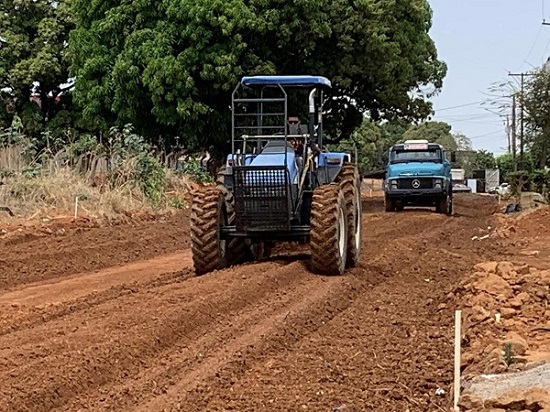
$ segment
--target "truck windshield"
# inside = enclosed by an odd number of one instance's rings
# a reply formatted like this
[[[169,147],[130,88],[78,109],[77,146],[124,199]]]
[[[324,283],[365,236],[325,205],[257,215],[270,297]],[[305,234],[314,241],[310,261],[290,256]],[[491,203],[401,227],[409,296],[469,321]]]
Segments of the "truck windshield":
[[[442,154],[440,149],[416,150],[392,150],[390,154],[390,163],[397,163],[420,162],[433,162],[442,163]]]

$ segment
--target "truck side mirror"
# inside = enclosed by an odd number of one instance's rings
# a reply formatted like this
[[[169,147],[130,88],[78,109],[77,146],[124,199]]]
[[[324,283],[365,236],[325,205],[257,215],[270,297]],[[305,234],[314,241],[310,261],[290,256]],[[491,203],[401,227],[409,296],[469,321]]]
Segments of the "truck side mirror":
[[[451,152],[450,157],[451,159],[451,163],[455,163],[456,161],[456,152],[452,151],[454,152]]]

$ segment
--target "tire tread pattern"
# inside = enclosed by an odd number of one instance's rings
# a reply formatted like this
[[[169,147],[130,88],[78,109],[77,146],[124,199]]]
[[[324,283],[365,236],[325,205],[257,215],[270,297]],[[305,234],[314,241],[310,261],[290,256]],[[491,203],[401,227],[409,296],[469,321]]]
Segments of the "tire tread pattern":
[[[311,210],[311,226],[310,237],[311,259],[312,270],[317,273],[332,275],[338,275],[343,273],[343,260],[345,260],[345,256],[340,256],[339,249],[339,230],[346,230],[346,228],[338,228],[339,216],[340,208],[345,208],[345,201],[339,185],[325,185],[315,189],[313,194]]]
[[[347,253],[346,266],[349,268],[356,267],[359,261],[361,245],[355,245],[356,217],[356,213],[359,213],[359,225],[361,225],[361,208],[359,172],[355,164],[349,163],[345,163],[337,177],[336,181],[340,186],[344,194],[346,205],[346,210],[348,226]]]
[[[193,191],[193,200],[191,210],[191,220],[190,218],[192,256],[196,274],[201,275],[220,268],[222,264],[219,254],[218,245],[218,238],[219,206],[221,194],[220,189],[213,187],[204,187]]]

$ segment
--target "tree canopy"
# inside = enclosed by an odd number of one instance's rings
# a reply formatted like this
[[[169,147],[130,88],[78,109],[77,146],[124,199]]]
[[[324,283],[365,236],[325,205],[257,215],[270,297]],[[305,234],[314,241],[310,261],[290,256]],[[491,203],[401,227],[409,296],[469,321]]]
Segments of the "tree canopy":
[[[457,144],[451,132],[451,126],[445,122],[441,122],[429,121],[431,122],[426,122],[416,125],[411,126],[405,133],[403,137],[404,140],[420,140],[425,139],[433,143],[440,143],[447,151],[453,151],[457,150]]]
[[[549,149],[550,143],[550,71],[540,70],[534,73],[527,83],[524,94],[520,98],[527,114],[526,119],[528,125],[526,137],[527,150],[531,149],[536,157],[537,163],[539,168],[544,168],[547,164],[550,153]]]
[[[298,0],[291,2],[280,0],[165,0],[154,5],[141,0],[123,2],[111,0],[73,0],[77,28],[70,36],[70,54],[73,75],[77,78],[75,98],[82,110],[84,125],[93,130],[104,129],[111,125],[134,124],[137,131],[153,138],[180,135],[187,145],[206,147],[226,141],[229,135],[229,107],[231,91],[242,75],[269,74],[322,74],[333,81],[335,99],[330,100],[326,126],[335,140],[349,136],[362,120],[361,113],[366,112],[376,121],[384,118],[423,119],[431,112],[431,104],[424,99],[440,89],[446,72],[446,65],[438,59],[435,45],[428,33],[431,26],[431,10],[426,0],[355,0]]]
[[[31,135],[37,135],[44,131],[48,130],[49,126],[73,122],[70,113],[70,94],[63,94],[62,85],[69,80],[69,64],[65,58],[69,31],[74,27],[69,5],[66,1],[42,0],[0,0],[0,116],[6,126],[17,113],[21,119],[24,132]]]

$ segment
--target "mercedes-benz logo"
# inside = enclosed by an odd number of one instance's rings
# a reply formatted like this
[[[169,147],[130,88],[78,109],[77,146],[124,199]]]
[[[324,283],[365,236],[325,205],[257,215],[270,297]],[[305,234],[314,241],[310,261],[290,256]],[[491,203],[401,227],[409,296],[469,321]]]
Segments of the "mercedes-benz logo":
[[[421,184],[419,180],[417,179],[416,179],[412,181],[412,187],[416,189],[418,189],[419,188]]]

